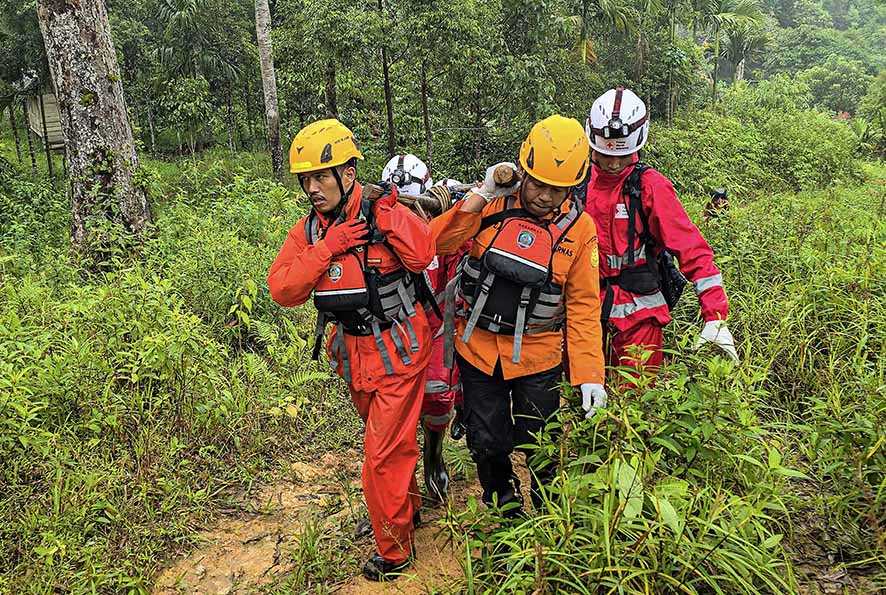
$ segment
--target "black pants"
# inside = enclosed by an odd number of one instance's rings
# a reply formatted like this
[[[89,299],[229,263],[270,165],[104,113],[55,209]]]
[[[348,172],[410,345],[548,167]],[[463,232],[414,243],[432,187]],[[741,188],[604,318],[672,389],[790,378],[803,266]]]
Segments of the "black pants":
[[[560,400],[559,385],[562,375],[562,366],[538,373],[509,380],[503,378],[501,367],[498,363],[491,377],[458,356],[457,360],[464,392],[464,417],[467,430],[467,443],[473,459],[477,466],[485,503],[490,504],[496,499],[500,505],[516,500],[520,501],[519,482],[513,472],[510,455],[516,447],[537,442],[534,435],[543,429],[547,421],[558,409]],[[556,470],[554,464],[534,465],[530,464],[532,475],[531,492],[534,505],[538,507],[540,503],[538,487],[549,483]],[[525,451],[529,464],[531,451]]]

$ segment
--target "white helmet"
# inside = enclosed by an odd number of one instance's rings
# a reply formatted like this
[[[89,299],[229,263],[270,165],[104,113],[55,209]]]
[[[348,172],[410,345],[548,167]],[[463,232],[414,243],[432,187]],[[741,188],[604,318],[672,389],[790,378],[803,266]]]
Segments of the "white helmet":
[[[412,154],[403,154],[392,157],[384,168],[382,174],[382,180],[396,185],[400,191],[410,194],[421,195],[433,184],[428,167],[422,160]]]
[[[643,101],[631,90],[620,87],[611,89],[595,100],[587,119],[585,129],[593,150],[606,155],[623,156],[635,153],[645,145],[648,137],[649,119],[647,110]]]

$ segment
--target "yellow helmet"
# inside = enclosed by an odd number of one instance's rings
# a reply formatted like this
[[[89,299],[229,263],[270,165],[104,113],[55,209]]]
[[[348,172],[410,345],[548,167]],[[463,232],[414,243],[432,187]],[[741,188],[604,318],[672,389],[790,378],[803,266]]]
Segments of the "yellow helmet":
[[[336,119],[326,119],[311,123],[300,130],[294,138],[289,152],[290,172],[294,174],[304,173],[338,166],[347,163],[351,158],[363,159],[363,155],[358,147],[352,131]]]
[[[557,115],[552,115],[534,125],[520,149],[519,160],[523,169],[534,178],[546,184],[561,187],[572,187],[582,182],[587,174],[590,158],[590,146],[585,130],[577,120]]]

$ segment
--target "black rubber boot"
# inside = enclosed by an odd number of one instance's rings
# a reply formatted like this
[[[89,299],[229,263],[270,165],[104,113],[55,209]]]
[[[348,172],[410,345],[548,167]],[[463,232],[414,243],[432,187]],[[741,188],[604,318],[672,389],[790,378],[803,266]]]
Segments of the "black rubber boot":
[[[455,406],[454,408],[455,414],[450,427],[450,435],[453,440],[457,441],[462,439],[466,434],[466,427],[464,423],[463,406]]]
[[[354,539],[357,540],[374,535],[373,534],[373,530],[371,522],[368,517],[361,517],[356,523],[354,533]],[[414,528],[418,528],[422,526],[422,521],[420,509],[416,509],[413,515],[413,524]]]
[[[502,514],[508,518],[520,517],[523,513],[523,503],[522,494],[520,490],[521,484],[518,477],[513,473],[510,459],[507,454],[476,460],[478,475],[483,491],[483,501],[488,506],[493,506],[496,502],[500,509],[510,502],[517,502],[517,506],[506,511]]]
[[[424,434],[424,445],[423,458],[424,480],[428,498],[438,503],[443,503],[447,499],[450,480],[443,458],[443,449],[444,431],[431,430],[423,426]]]
[[[380,554],[376,553],[364,564],[362,571],[363,576],[369,580],[378,582],[392,580],[396,579],[401,573],[410,567],[413,561],[411,557],[401,562],[396,563],[387,561]]]

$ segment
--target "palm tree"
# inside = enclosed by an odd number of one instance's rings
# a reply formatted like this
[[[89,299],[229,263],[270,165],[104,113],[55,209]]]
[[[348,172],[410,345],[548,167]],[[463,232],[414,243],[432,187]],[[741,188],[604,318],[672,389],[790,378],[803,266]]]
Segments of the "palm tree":
[[[220,78],[226,80],[236,80],[240,74],[238,66],[230,57],[234,54],[219,41],[223,36],[217,26],[217,10],[212,0],[161,0],[158,10],[158,19],[163,26],[163,39],[158,52],[161,65],[167,73],[192,78],[202,77],[207,79]]]
[[[719,61],[721,53],[721,42],[723,35],[723,28],[727,26],[736,27],[742,24],[762,24],[763,17],[758,0],[701,0],[696,3],[697,21],[706,30],[710,31],[714,46],[713,50],[714,60],[712,92],[712,99],[716,99],[716,91],[719,73]]]
[[[764,52],[769,46],[772,40],[768,31],[754,22],[743,22],[738,24],[725,27],[726,39],[727,43],[724,54],[734,66],[734,74],[733,81],[740,81],[744,79],[746,62],[753,59]]]
[[[589,37],[589,31],[592,24],[605,25],[623,33],[630,32],[638,18],[629,0],[577,0],[571,8],[573,12],[578,12],[571,18],[580,26],[579,42],[578,46],[580,50],[583,63],[594,59],[593,45]]]

